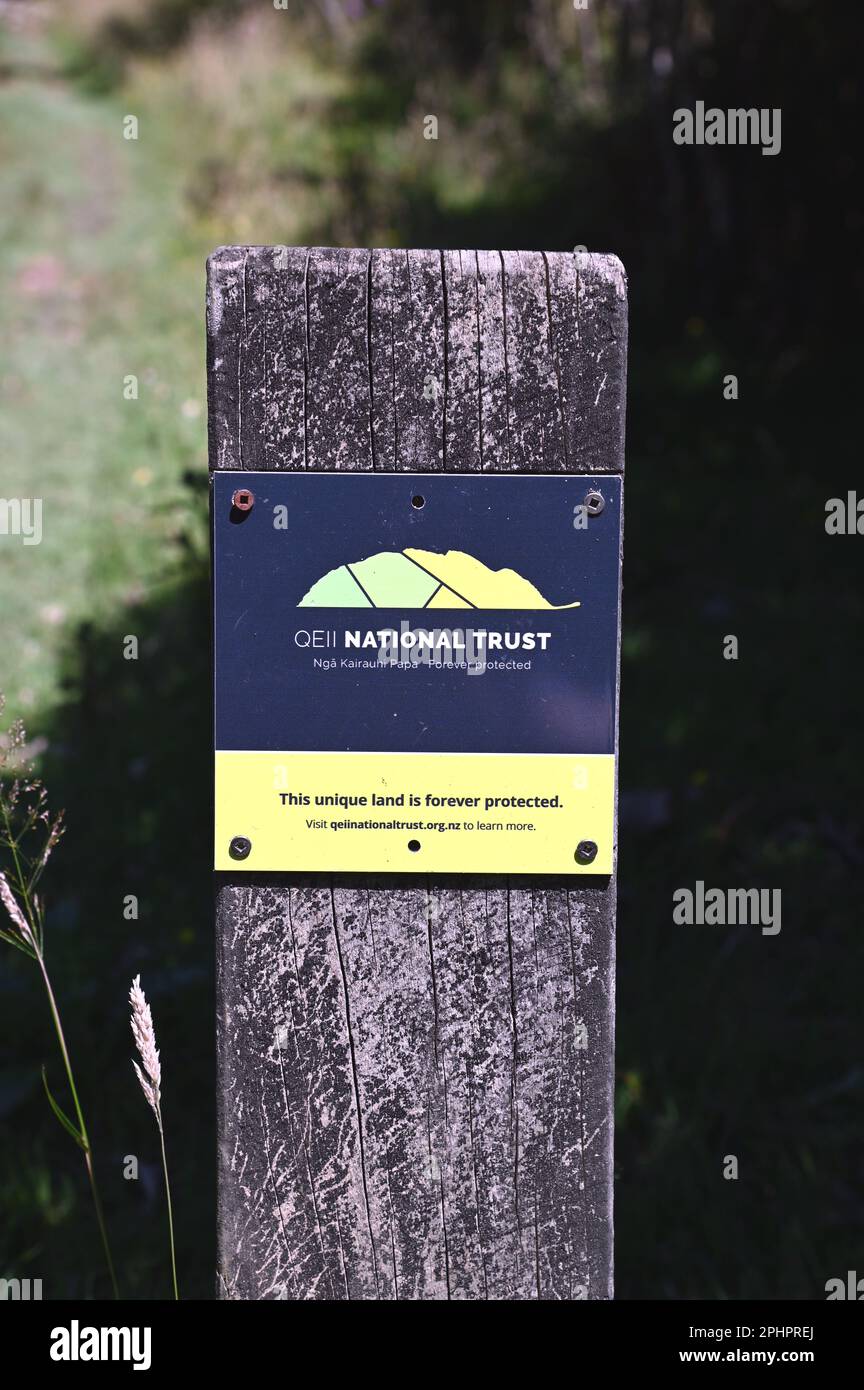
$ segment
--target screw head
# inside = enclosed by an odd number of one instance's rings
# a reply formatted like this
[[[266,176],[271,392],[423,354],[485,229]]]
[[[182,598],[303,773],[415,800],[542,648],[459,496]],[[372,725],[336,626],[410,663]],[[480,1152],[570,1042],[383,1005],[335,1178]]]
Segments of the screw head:
[[[232,498],[232,507],[241,512],[247,512],[251,510],[254,505],[254,495],[248,488],[241,488],[234,491]]]
[[[229,853],[230,857],[236,860],[242,860],[246,859],[251,851],[252,845],[250,839],[240,836],[232,838],[229,847]]]
[[[598,847],[595,842],[588,840],[582,840],[577,846],[574,856],[577,863],[584,864],[590,864],[596,858],[598,851]]]
[[[592,516],[598,515],[604,510],[605,502],[601,494],[592,488],[585,496],[584,503],[587,513]]]

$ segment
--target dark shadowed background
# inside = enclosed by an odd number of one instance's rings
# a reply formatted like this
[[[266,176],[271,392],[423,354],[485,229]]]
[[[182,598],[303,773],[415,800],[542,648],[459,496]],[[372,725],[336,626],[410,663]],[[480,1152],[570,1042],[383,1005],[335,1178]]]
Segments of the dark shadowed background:
[[[825,534],[825,501],[860,486],[861,185],[860,6],[808,0],[593,0],[581,11],[568,0],[328,0],[276,9],[270,0],[0,0],[0,495],[44,498],[44,541],[37,547],[0,535],[0,684],[70,829],[46,872],[47,952],[80,1076],[125,1295],[144,1299],[169,1295],[157,1134],[131,1071],[126,991],[138,971],[152,1002],[161,1049],[182,1293],[207,1299],[214,1293],[214,1108],[203,269],[207,252],[227,242],[613,250],[629,271],[631,310],[622,700],[616,1215],[619,1298],[813,1298],[863,1260],[860,644],[864,537]],[[45,1298],[102,1295],[106,1288],[82,1165],[41,1095],[41,1062],[61,1090],[49,1020],[32,963],[6,949],[0,964],[0,1276],[42,1278]],[[782,888],[782,931],[672,925],[672,891],[701,879],[711,886]],[[782,149],[674,144],[672,111],[695,104],[782,109]],[[138,1183],[122,1179],[126,1154],[142,1162]],[[123,899],[138,895],[140,920],[124,921]],[[122,659],[127,634],[139,636],[139,661]],[[728,1154],[739,1157],[739,1181],[722,1178]],[[728,634],[739,637],[739,660],[722,658]],[[723,399],[727,375],[738,377],[738,400]]]

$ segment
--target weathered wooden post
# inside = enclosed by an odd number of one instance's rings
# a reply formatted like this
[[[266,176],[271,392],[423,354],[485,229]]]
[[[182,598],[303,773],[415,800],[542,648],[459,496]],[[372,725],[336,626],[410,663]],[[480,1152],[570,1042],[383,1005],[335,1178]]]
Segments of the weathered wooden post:
[[[214,533],[219,1131],[219,1251],[221,1296],[242,1299],[609,1299],[612,1291],[614,816],[627,291],[620,263],[604,255],[230,247],[213,254],[208,272],[208,356]]]

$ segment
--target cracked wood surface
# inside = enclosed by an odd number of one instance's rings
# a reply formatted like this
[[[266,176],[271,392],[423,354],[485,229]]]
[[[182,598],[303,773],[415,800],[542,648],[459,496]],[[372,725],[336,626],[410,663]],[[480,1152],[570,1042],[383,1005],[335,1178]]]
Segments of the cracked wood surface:
[[[614,878],[549,878],[224,874],[217,881],[217,932],[219,1104],[219,1284],[222,1297],[240,1299],[572,1300],[612,1295],[612,1181]],[[616,258],[578,253],[355,250],[232,247],[217,251],[208,264],[208,372],[211,469],[622,472],[627,292]]]

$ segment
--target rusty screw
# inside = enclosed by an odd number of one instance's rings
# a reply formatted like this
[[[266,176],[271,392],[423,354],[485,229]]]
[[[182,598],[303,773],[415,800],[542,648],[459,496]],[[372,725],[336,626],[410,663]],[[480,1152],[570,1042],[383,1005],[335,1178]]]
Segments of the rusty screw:
[[[252,845],[250,839],[240,836],[232,838],[229,847],[229,856],[236,860],[242,860],[246,859],[251,851]]]
[[[252,508],[254,504],[254,494],[246,488],[236,489],[232,496],[232,506],[237,510],[241,512],[249,512]]]
[[[587,513],[592,516],[598,515],[604,510],[605,502],[601,494],[597,491],[592,489],[585,496],[584,503]]]
[[[578,863],[585,865],[590,864],[595,859],[598,852],[598,847],[595,842],[588,840],[582,840],[577,846],[574,857]]]

